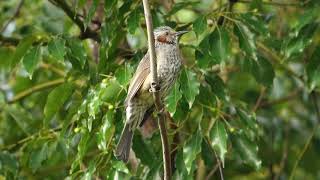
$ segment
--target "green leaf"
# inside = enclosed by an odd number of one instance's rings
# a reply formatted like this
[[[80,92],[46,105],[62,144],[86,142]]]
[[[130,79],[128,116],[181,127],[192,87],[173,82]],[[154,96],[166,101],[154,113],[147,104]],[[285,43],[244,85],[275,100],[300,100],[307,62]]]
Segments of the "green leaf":
[[[273,80],[275,76],[275,74],[272,66],[270,62],[263,57],[259,56],[259,58],[257,61],[250,59],[244,59],[243,65],[242,68],[245,71],[251,73],[257,82],[262,84],[266,86],[269,86],[273,84]]]
[[[195,99],[195,98],[199,93],[199,89],[200,85],[199,81],[198,81],[195,73],[185,68],[186,69],[182,70],[180,78],[181,88],[182,93],[188,102],[189,106],[189,108],[191,108]]]
[[[192,166],[193,165],[195,160],[197,156],[201,151],[201,149],[202,137],[200,128],[198,128],[194,135],[191,136],[191,137],[186,143],[183,148],[183,157],[186,168],[188,172],[188,174],[190,174]]]
[[[41,57],[41,47],[39,44],[38,46],[32,47],[26,54],[23,59],[23,63],[24,67],[28,73],[31,80],[34,71],[38,64]]]
[[[124,66],[119,67],[116,71],[115,74],[115,76],[117,80],[122,86],[126,87],[128,85],[133,73],[133,68],[127,63],[125,63]]]
[[[320,46],[317,46],[314,51],[310,60],[307,65],[306,70],[308,79],[308,83],[311,90],[312,90],[316,87],[319,87],[320,85],[320,60],[319,62],[320,56]]]
[[[66,53],[65,46],[65,40],[60,38],[56,39],[53,39],[53,40],[49,42],[48,46],[48,50],[50,55],[57,60],[62,61],[64,61],[64,57]]]
[[[258,157],[258,147],[255,143],[250,141],[247,137],[242,134],[238,133],[237,136],[233,136],[232,138],[232,142],[235,150],[243,161],[247,164],[253,167],[257,170],[260,169],[261,165],[261,161]]]
[[[92,3],[90,7],[89,11],[85,19],[84,24],[84,28],[86,29],[90,24],[93,17],[99,4],[99,0],[93,0],[91,1]]]
[[[0,154],[0,172],[2,175],[3,171],[5,172],[11,172],[13,174],[17,174],[18,172],[19,165],[19,161],[17,159],[14,155],[9,153],[5,151],[1,151]]]
[[[237,37],[238,37],[239,43],[239,47],[243,50],[245,54],[250,56],[252,58],[256,60],[257,58],[256,52],[256,48],[254,36],[250,30],[249,31],[248,27],[242,24],[238,23],[239,24],[235,24],[234,28],[234,32]]]
[[[215,60],[215,61],[220,63],[221,62],[227,60],[230,56],[231,55],[230,38],[228,32],[223,28],[216,28],[216,30],[209,35],[209,42],[212,56]]]
[[[99,132],[97,132],[97,141],[98,147],[99,149],[104,151],[107,152],[107,144],[108,144],[112,141],[112,137],[115,131],[115,126],[111,123],[113,123],[113,120],[115,112],[114,112],[110,110],[103,116],[102,121],[103,122],[100,128]]]
[[[206,74],[205,77],[206,82],[211,86],[211,89],[213,92],[218,98],[223,100],[226,101],[226,90],[225,85],[223,81],[219,76],[212,73],[210,74]]]
[[[193,29],[197,36],[200,36],[207,28],[207,20],[205,16],[204,15],[200,15],[194,22],[193,25]]]
[[[176,108],[179,101],[182,97],[182,94],[179,89],[180,87],[180,83],[177,81],[174,85],[174,86],[171,91],[169,95],[167,96],[165,101],[166,103],[166,109],[168,110],[172,117],[173,117],[176,111]]]
[[[268,36],[269,38],[270,34],[268,30],[267,23],[265,22],[259,17],[252,15],[252,13],[244,13],[246,14],[241,14],[239,19],[249,27],[250,29],[251,30],[259,34],[259,35]]]
[[[218,154],[218,155],[222,162],[223,167],[224,165],[225,154],[227,153],[227,141],[228,135],[224,126],[220,121],[217,121],[213,128],[210,131],[210,139],[211,145],[213,148]]]
[[[136,30],[139,26],[140,18],[141,15],[140,8],[136,8],[136,9],[132,11],[128,17],[127,21],[129,33],[132,34],[134,34]]]
[[[177,12],[182,9],[188,6],[194,6],[198,4],[200,2],[198,1],[194,2],[182,2],[174,3],[174,5],[170,12],[166,14],[166,17],[169,17]]]
[[[72,84],[68,83],[65,83],[57,87],[49,93],[44,109],[45,120],[44,121],[44,125],[47,125],[48,123],[51,119],[57,112],[65,102],[70,96],[72,94],[73,88]]]
[[[19,43],[13,56],[12,55],[11,64],[11,68],[13,68],[19,63],[22,58],[26,53],[34,41],[35,38],[32,36],[28,36],[30,37],[25,38],[19,42]]]
[[[68,40],[67,43],[71,50],[71,52],[70,56],[76,59],[80,64],[81,68],[83,68],[86,62],[87,56],[85,49],[81,40],[73,38],[72,38]]]
[[[47,158],[48,144],[47,142],[43,144],[42,147],[35,151],[32,151],[31,155],[30,156],[29,167],[31,167],[33,173],[35,173],[37,170],[38,169],[42,166],[43,160],[44,162]]]
[[[289,40],[284,42],[285,44],[283,47],[282,51],[283,51],[286,58],[288,58],[295,55],[298,55],[304,52],[305,48],[309,46],[312,42],[312,38],[314,35],[319,25],[318,23],[310,23],[301,28],[301,30],[297,33],[289,37],[290,38]]]
[[[154,161],[158,158],[152,150],[152,145],[147,143],[148,142],[144,142],[141,135],[136,133],[133,139],[132,147],[134,151],[136,156],[141,160],[141,163],[146,165],[150,167],[154,164]]]
[[[104,0],[104,8],[105,12],[110,13],[110,12],[114,7],[117,3],[117,0]]]
[[[211,146],[207,141],[202,141],[201,149],[201,153],[202,159],[203,159],[206,166],[209,167],[213,167],[215,162],[215,156],[213,154]]]

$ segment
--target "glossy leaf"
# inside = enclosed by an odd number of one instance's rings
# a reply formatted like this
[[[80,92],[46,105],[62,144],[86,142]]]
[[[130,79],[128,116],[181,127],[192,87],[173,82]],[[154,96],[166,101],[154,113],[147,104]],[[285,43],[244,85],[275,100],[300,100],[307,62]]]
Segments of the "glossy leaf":
[[[65,40],[60,38],[56,38],[58,39],[53,39],[53,40],[49,42],[48,46],[48,50],[51,56],[57,60],[60,61],[64,61],[64,57],[66,53],[65,46]]]
[[[186,143],[183,148],[183,157],[184,161],[188,174],[192,173],[191,172],[192,165],[194,164],[194,160],[195,160],[197,155],[201,152],[201,149],[202,137],[200,129],[198,129],[195,133]]]
[[[140,10],[141,9],[137,8],[135,10],[131,12],[127,20],[128,28],[130,34],[134,34],[136,30],[139,26],[140,19],[141,15]]]
[[[115,75],[115,76],[117,80],[121,85],[125,87],[130,83],[130,79],[131,79],[133,73],[133,69],[130,65],[126,63],[127,64],[123,64],[125,65],[121,67],[116,70]]]
[[[197,36],[200,36],[207,28],[207,20],[205,16],[202,15],[198,17],[193,24],[193,29]]]
[[[261,18],[248,13],[244,14],[241,14],[240,18],[239,19],[243,21],[250,29],[251,30],[255,32],[264,36],[270,36],[269,32],[268,31],[267,23],[262,20]]]
[[[198,81],[195,73],[185,68],[186,69],[182,70],[180,79],[181,87],[181,91],[184,96],[188,102],[189,106],[189,108],[191,108],[195,99],[195,97],[199,94],[199,90],[200,84]]]
[[[216,28],[216,30],[210,34],[209,38],[209,42],[212,56],[215,60],[217,62],[221,62],[226,60],[230,57],[231,53],[230,42],[230,38],[228,32],[223,28]]]
[[[26,54],[23,59],[23,63],[24,67],[28,73],[31,80],[32,76],[32,75],[38,64],[40,60],[41,56],[41,47],[39,46],[34,46],[36,47],[32,47]]]
[[[258,158],[258,146],[254,143],[256,142],[252,142],[246,138],[246,137],[241,134],[237,134],[239,135],[235,137],[233,137],[233,145],[235,146],[235,150],[239,153],[241,159],[246,163],[257,170],[260,169],[262,161]]]
[[[55,115],[65,102],[70,96],[71,95],[73,90],[73,86],[72,85],[68,83],[65,83],[61,85],[52,90],[48,96],[44,109],[44,111],[45,119],[44,124],[47,125],[54,115]]]
[[[178,82],[176,82],[172,89],[170,93],[166,98],[166,108],[169,112],[171,116],[175,116],[174,115],[176,111],[176,108],[179,101],[182,97],[182,93],[180,91],[180,83]]]
[[[256,60],[257,58],[256,52],[256,48],[254,36],[250,30],[245,25],[241,24],[235,24],[234,27],[234,32],[235,34],[238,38],[239,42],[239,46],[243,51],[245,54]]]
[[[227,141],[228,135],[224,126],[222,122],[218,121],[217,121],[213,128],[210,131],[210,140],[212,148],[216,151],[219,157],[222,162],[223,167],[224,165],[225,154],[227,153]]]
[[[320,60],[319,62],[320,56],[320,46],[317,46],[314,51],[309,63],[307,65],[306,70],[308,77],[308,83],[311,89],[311,90],[315,88],[320,86]]]
[[[17,45],[16,50],[13,56],[12,57],[11,62],[11,66],[12,68],[16,66],[20,61],[26,53],[31,46],[34,41],[34,37],[30,36],[30,37],[25,38],[19,42],[18,47]]]
[[[81,40],[77,39],[69,39],[67,43],[70,48],[72,55],[71,53],[71,57],[75,58],[78,62],[80,64],[81,68],[83,68],[85,64],[87,59],[87,55]]]
[[[46,143],[42,145],[42,147],[37,150],[32,152],[30,156],[29,166],[31,167],[33,173],[37,171],[41,166],[44,160],[48,159],[47,158],[48,144]]]

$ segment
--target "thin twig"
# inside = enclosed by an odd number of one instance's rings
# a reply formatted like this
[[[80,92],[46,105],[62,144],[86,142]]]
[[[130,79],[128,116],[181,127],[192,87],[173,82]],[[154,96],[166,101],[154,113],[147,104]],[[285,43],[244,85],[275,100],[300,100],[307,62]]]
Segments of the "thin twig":
[[[282,156],[279,166],[279,170],[276,174],[274,178],[274,180],[278,180],[280,177],[280,176],[286,165],[287,160],[288,156],[288,152],[289,140],[289,124],[287,123],[286,122],[284,142],[283,147]]]
[[[85,28],[84,22],[80,19],[76,12],[73,11],[69,6],[65,0],[49,0],[52,4],[62,9],[66,14],[79,28],[81,32],[79,39],[87,39],[89,38],[94,40],[98,42],[100,42],[100,37],[98,33],[89,28]]]
[[[155,49],[155,44],[153,31],[152,18],[149,7],[148,0],[143,0],[143,4],[146,23],[147,27],[148,41],[148,46],[150,58],[151,73],[152,77],[151,84],[151,88],[153,92],[153,96],[156,108],[158,112],[158,122],[160,130],[162,144],[164,167],[164,179],[166,180],[170,180],[171,178],[171,168],[170,149],[168,141],[167,133],[166,129],[165,120],[164,107],[161,101],[159,91],[155,90],[159,87],[158,85],[157,70],[156,58]]]
[[[211,178],[215,173],[218,169],[219,168],[219,164],[217,163],[212,169],[209,173],[205,179],[206,180],[210,180]]]
[[[24,2],[24,0],[21,0],[18,5],[12,17],[7,20],[7,21],[2,28],[1,27],[0,34],[1,34],[5,31],[10,23],[19,15],[21,7],[23,6]]]
[[[260,105],[262,101],[262,99],[265,94],[265,92],[266,88],[264,87],[262,87],[260,93],[260,94],[257,101],[256,102],[256,103],[252,110],[253,112],[257,112],[256,111]]]
[[[282,98],[277,99],[272,101],[263,102],[262,101],[258,107],[259,108],[270,106],[278,104],[284,103],[291,100],[294,100],[299,93],[303,90],[303,88],[299,88],[295,90],[286,96]]]
[[[224,180],[223,171],[222,172],[221,162],[215,151],[214,152],[215,156],[217,160],[218,167],[220,175],[221,180]]]
[[[14,103],[37,91],[39,91],[45,89],[61,84],[65,82],[64,78],[59,78],[61,79],[58,79],[51,81],[36,85],[28,89],[21,92],[16,95],[10,100],[7,102],[10,104]]]

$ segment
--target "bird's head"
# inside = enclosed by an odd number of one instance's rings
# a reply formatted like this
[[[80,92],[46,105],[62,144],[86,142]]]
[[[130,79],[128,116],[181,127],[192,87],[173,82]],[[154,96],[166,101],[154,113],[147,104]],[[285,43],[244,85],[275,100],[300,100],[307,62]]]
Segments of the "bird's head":
[[[175,31],[171,28],[167,26],[163,26],[156,28],[154,32],[155,40],[155,41],[160,43],[171,44],[176,45],[178,42],[178,38],[183,34],[187,33],[189,31],[179,31],[177,32]]]

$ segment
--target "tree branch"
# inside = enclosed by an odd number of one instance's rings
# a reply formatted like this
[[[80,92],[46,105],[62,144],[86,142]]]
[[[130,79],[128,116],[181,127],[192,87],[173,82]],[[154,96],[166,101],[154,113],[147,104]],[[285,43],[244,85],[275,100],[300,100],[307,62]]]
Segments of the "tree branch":
[[[62,9],[66,14],[79,28],[81,32],[80,36],[78,37],[81,39],[86,39],[90,38],[98,42],[102,41],[98,33],[89,28],[85,28],[85,26],[82,20],[80,19],[78,14],[71,9],[65,0],[49,0],[52,4]]]
[[[170,180],[171,178],[171,168],[170,149],[168,141],[167,133],[166,129],[165,120],[164,107],[162,102],[161,101],[159,91],[155,90],[159,87],[158,83],[157,70],[156,58],[155,49],[155,44],[153,31],[152,18],[149,7],[148,0],[143,0],[143,4],[146,23],[147,27],[148,41],[148,46],[150,58],[151,73],[152,77],[151,83],[151,87],[156,108],[158,112],[158,122],[160,130],[162,144],[164,167],[164,179],[166,180]]]
[[[64,78],[59,78],[61,79],[58,79],[51,81],[36,85],[28,89],[21,92],[16,95],[10,100],[7,102],[10,104],[14,103],[35,92],[38,91],[55,86],[61,84],[65,82]]]

